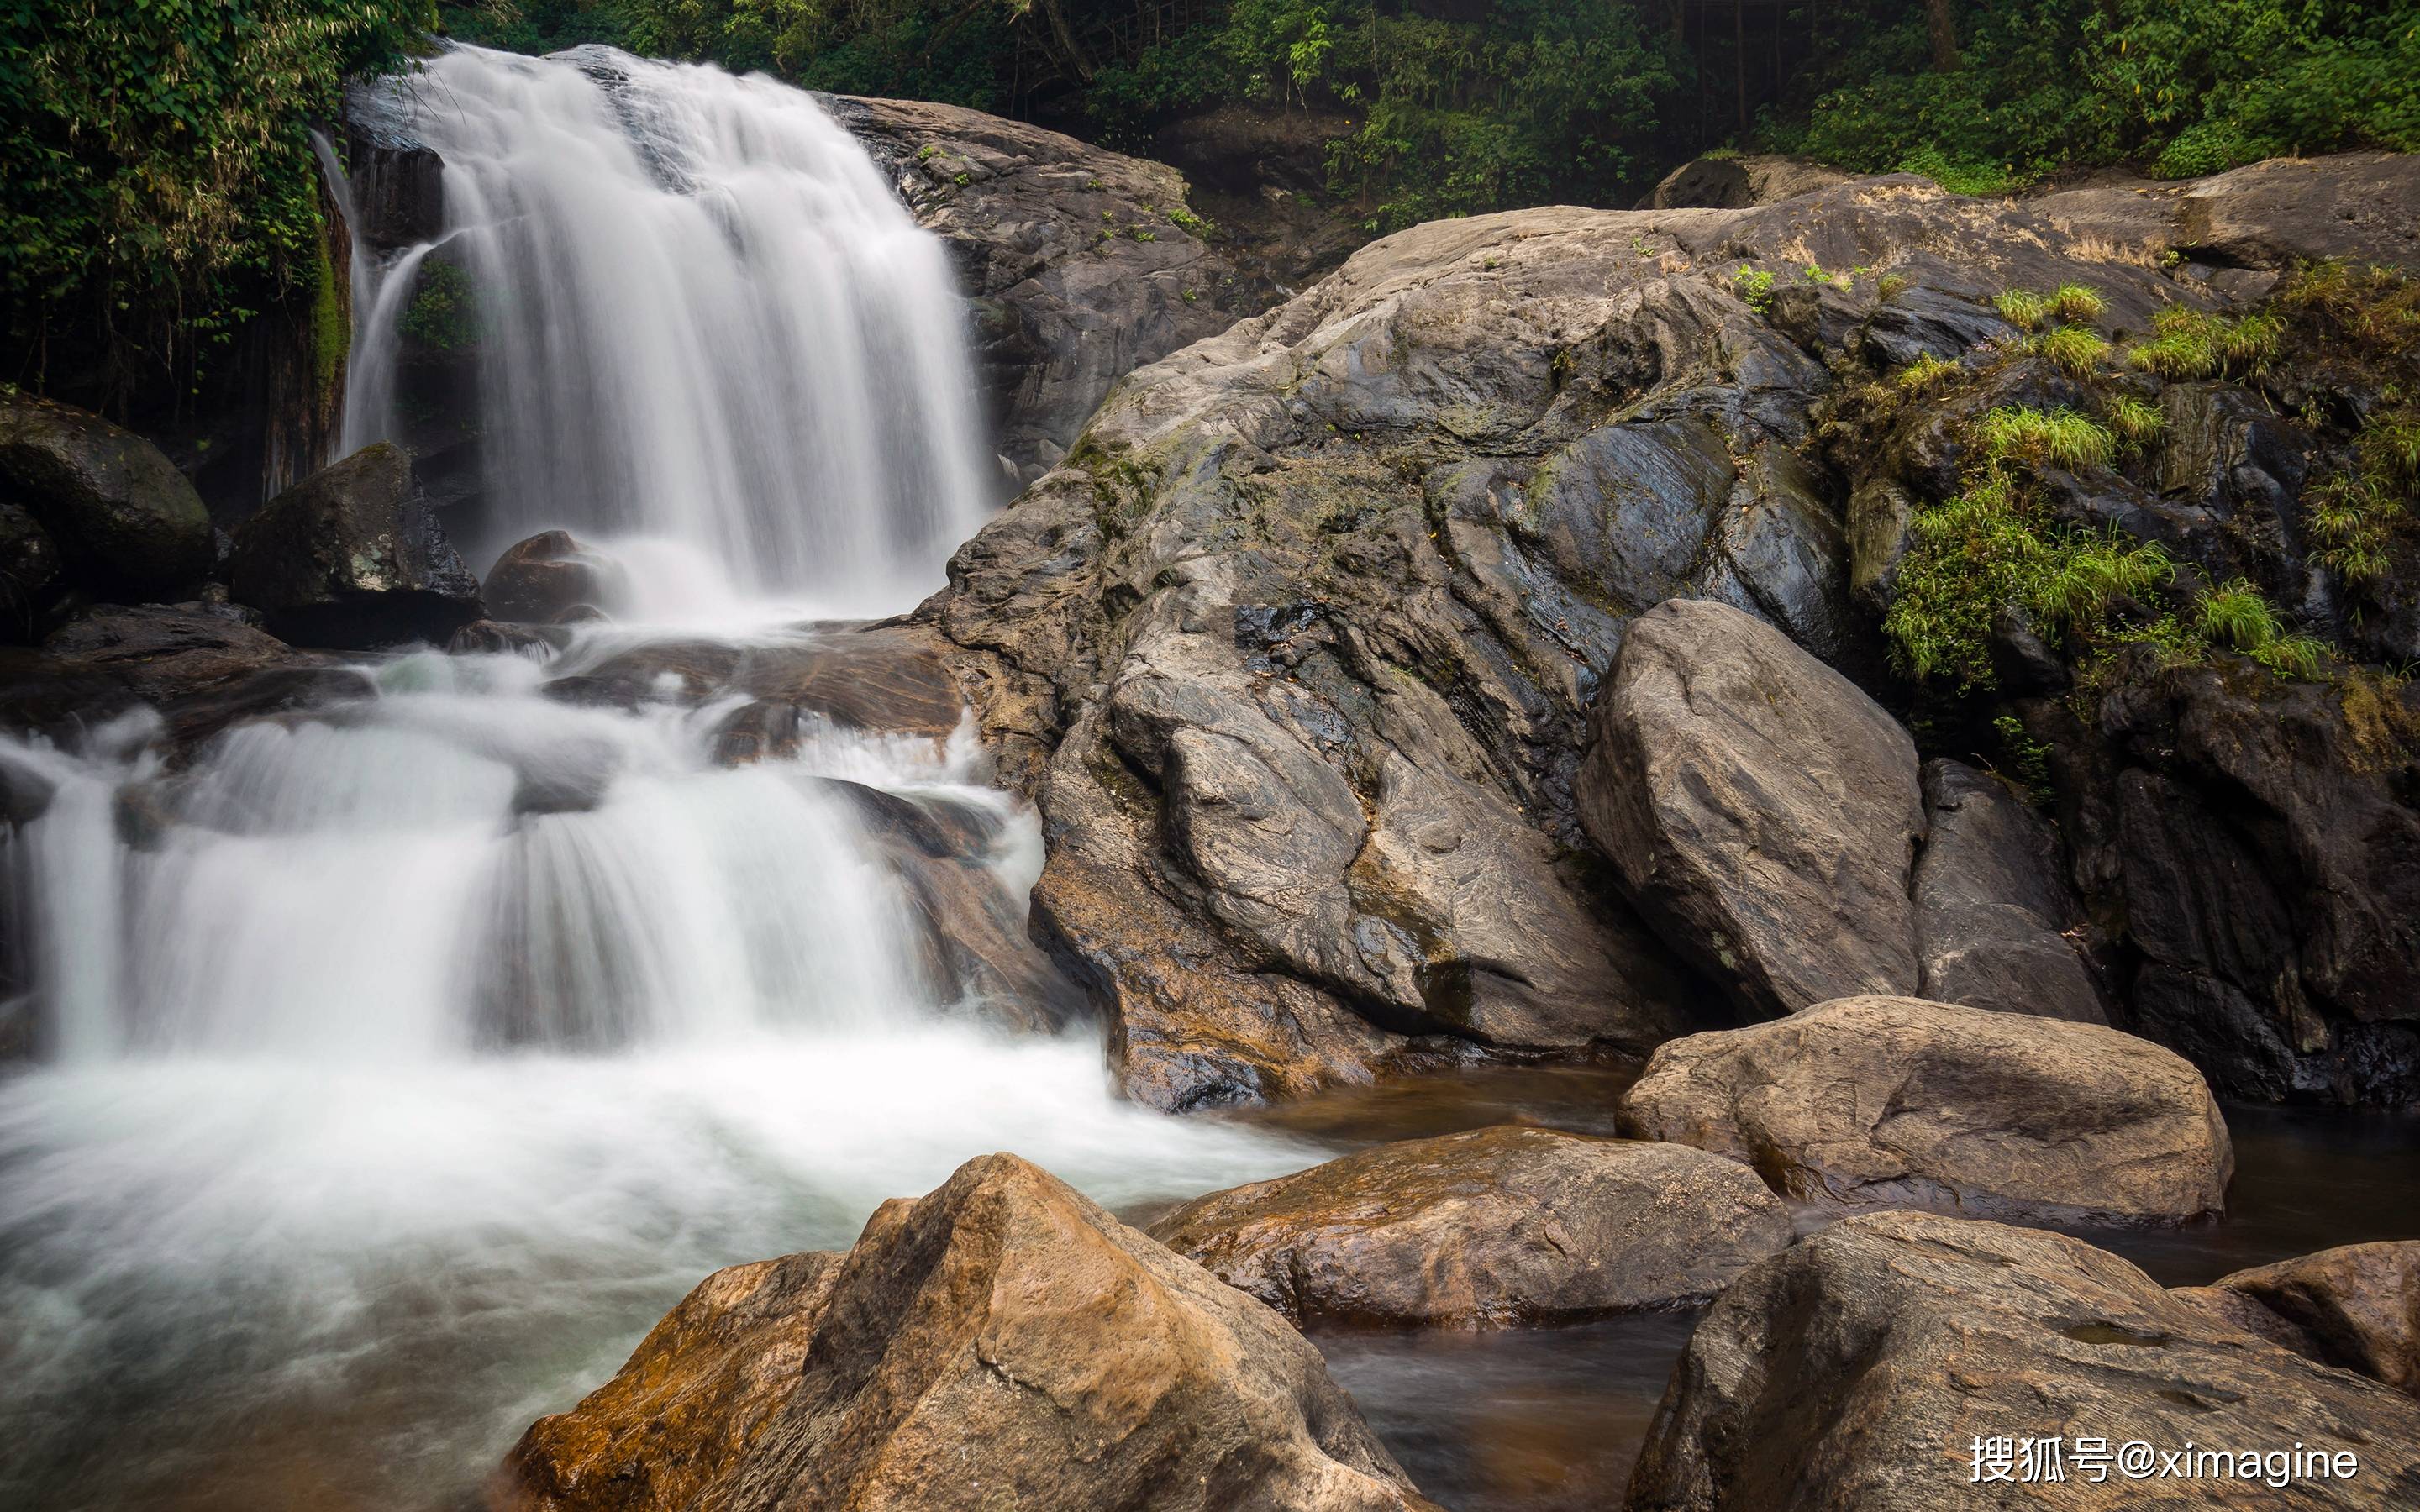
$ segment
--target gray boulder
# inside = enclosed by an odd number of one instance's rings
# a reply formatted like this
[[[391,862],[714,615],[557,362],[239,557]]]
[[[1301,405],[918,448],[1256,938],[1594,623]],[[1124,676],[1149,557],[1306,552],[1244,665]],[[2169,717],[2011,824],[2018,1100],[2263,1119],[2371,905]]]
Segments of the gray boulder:
[[[323,470],[272,500],[236,531],[231,565],[233,597],[262,611],[272,633],[296,643],[363,650],[419,640],[443,645],[458,629],[483,617],[477,580],[464,564],[414,481],[409,455],[389,442],[377,442]]]
[[[1925,830],[1916,757],[1909,734],[1864,693],[1767,624],[1722,604],[1678,599],[1658,606],[1631,624],[1614,670],[1590,712],[1590,743],[1578,785],[1582,821],[1617,867],[1624,886],[1674,948],[1728,988],[1748,1012],[1770,1016],[1844,995],[1913,993],[1919,976],[1909,881],[1916,842]]]
[[[1933,1000],[2104,1025],[2109,1014],[2096,976],[2068,934],[2082,925],[2082,907],[2060,872],[2057,839],[2047,825],[1999,780],[1954,761],[1926,762],[1921,774],[1929,830],[1915,872],[1920,995]]]
[[[101,592],[149,595],[198,581],[209,574],[216,553],[210,520],[197,491],[159,449],[140,437],[80,409],[23,395],[0,395],[0,493],[27,511],[60,549],[69,570]]]
[[[1719,1297],[1696,1329],[1668,1387],[1629,1486],[1631,1512],[1934,1512],[1945,1507],[2281,1506],[2366,1512],[2409,1507],[2420,1497],[2420,1406],[2381,1384],[2313,1363],[2230,1325],[2114,1256],[2059,1234],[1907,1212],[1852,1217],[1753,1268]],[[2132,1440],[2163,1453],[2226,1450],[2224,1469],[2206,1459],[2193,1477],[2130,1474],[2114,1456]],[[2298,1461],[2282,1486],[2260,1465],[2244,1473],[2241,1453],[2289,1454],[2299,1445],[2329,1457],[2325,1475]],[[2027,1473],[2016,1440],[2060,1440],[2059,1485]],[[2079,1439],[2102,1440],[2098,1472],[2075,1448]],[[2010,1458],[1998,1461],[1988,1442],[2004,1437]]]
[[[2234,1161],[2226,1124],[2197,1070],[2169,1050],[2108,1027],[1902,998],[1854,997],[1821,1005],[1772,1023],[1692,1036],[1662,1046],[1621,1103],[1621,1129],[1633,1136],[1685,1142],[1748,1163],[1787,1196],[1834,1206],[1924,1204],[1973,1214],[2052,1221],[2174,1222],[2222,1211]]]

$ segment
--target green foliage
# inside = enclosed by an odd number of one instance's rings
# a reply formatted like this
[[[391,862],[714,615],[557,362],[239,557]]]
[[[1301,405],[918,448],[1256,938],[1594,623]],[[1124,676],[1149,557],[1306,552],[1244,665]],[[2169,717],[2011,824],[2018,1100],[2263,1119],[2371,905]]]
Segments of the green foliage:
[[[1735,270],[1730,281],[1734,293],[1760,315],[1769,315],[1776,280],[1775,274],[1769,270],[1753,269],[1744,262]]]
[[[2193,610],[2193,626],[2209,645],[2241,651],[2280,675],[2306,679],[2316,676],[2327,655],[2327,647],[2313,637],[2288,632],[2264,596],[2247,579],[2238,579],[2199,594]]]
[[[1993,726],[2007,764],[2007,773],[2022,784],[2038,802],[2048,803],[2055,795],[2049,764],[2050,752],[2049,745],[2033,737],[2014,714],[2001,714],[1993,719]]]
[[[2103,405],[2106,424],[2124,444],[2132,448],[2143,448],[2164,434],[2165,426],[2164,411],[2161,406],[2130,394],[2118,393],[2108,396]]]
[[[1980,420],[1977,433],[1989,463],[1995,465],[2013,458],[2071,471],[2107,464],[2117,451],[2112,431],[2087,416],[2068,408],[2047,412],[2006,405],[1990,410]]]
[[[351,328],[325,237],[314,239],[310,325],[314,379],[318,393],[325,398],[333,394],[349,351]]]
[[[2050,310],[2050,300],[2040,294],[2024,290],[2010,289],[1998,294],[1993,301],[1994,308],[2002,317],[2021,330],[2030,332],[2038,330],[2048,316]]]
[[[1914,678],[1953,678],[1960,691],[1991,686],[1994,678],[1989,653],[1992,617],[2005,605],[2023,609],[2046,633],[2071,632],[2088,640],[2109,634],[2111,610],[2122,600],[2164,587],[2172,579],[2175,566],[2164,548],[2113,532],[2103,535],[2051,523],[2037,501],[1998,462],[1988,462],[1961,495],[1917,513],[1885,625],[1895,662]]]
[[[333,114],[343,76],[394,66],[427,18],[427,6],[357,0],[23,0],[0,9],[0,281],[10,314],[10,339],[85,370],[63,377],[81,386],[120,393],[193,363],[195,344],[219,344],[271,294],[314,282],[320,227],[317,174],[306,139],[309,119]]]
[[[2420,146],[2420,6],[2402,0],[2031,0],[2024,4],[1955,6],[1962,66],[1947,72],[1930,68],[1922,6],[1857,4],[1842,24],[1845,42],[1805,107],[1783,111],[1765,131],[1769,144],[1863,171],[1923,172],[1959,193],[1996,193],[2065,167],[2141,160],[2172,176],[2206,174],[2265,157],[2368,145],[2409,150]]]
[[[2237,376],[2261,372],[2275,359],[2282,346],[2284,322],[2273,314],[2257,313],[2232,318],[2194,310],[2182,304],[2170,304],[2154,316],[2154,336],[2133,347],[2128,355],[2131,364],[2172,379],[2194,380],[2221,375]]]
[[[2049,298],[2048,306],[2051,314],[2062,322],[2086,322],[2098,320],[2105,311],[2105,301],[2098,291],[2086,285],[2071,282],[2060,285]]]
[[[2364,585],[2383,579],[2391,564],[2389,551],[2395,532],[2409,517],[2404,501],[2368,477],[2351,473],[2324,481],[2313,486],[2305,498],[2305,521],[2313,537],[2319,543],[2319,561],[2350,581]]]
[[[1894,381],[1901,391],[1916,392],[1930,388],[1957,376],[1962,370],[1960,363],[1925,354],[1912,361],[1896,375]]]
[[[2062,326],[2033,338],[2030,348],[2072,377],[2081,378],[2098,373],[2110,349],[2110,344],[2089,330],[2079,326]]]
[[[456,264],[429,256],[419,265],[417,285],[411,301],[397,320],[398,329],[408,337],[436,350],[449,352],[463,350],[478,342],[482,328],[475,289],[469,275]]]

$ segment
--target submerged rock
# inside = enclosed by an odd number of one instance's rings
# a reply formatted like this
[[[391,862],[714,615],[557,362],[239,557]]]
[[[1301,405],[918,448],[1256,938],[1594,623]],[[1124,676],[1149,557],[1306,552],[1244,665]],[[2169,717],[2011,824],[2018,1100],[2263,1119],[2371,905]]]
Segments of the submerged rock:
[[[236,531],[230,588],[236,601],[262,610],[272,632],[298,643],[363,650],[415,640],[444,644],[457,629],[483,617],[478,582],[464,565],[414,482],[409,455],[390,443],[377,441],[279,495]]]
[[[1298,1322],[1483,1328],[1558,1322],[1701,1303],[1746,1267],[1791,1242],[1791,1214],[1750,1172],[1732,1162],[1683,1147],[1602,1139],[1536,1128],[1503,1126],[1367,1149],[1299,1173],[1196,1198],[1151,1224],[1152,1235]]]
[[[2420,1498],[2420,1406],[2374,1381],[2312,1363],[2231,1326],[2115,1257],[2065,1235],[1911,1212],[1851,1217],[1750,1270],[1721,1295],[1699,1324],[1668,1388],[1629,1486],[1631,1512],[1934,1512],[1943,1507],[2242,1505],[2386,1512]],[[2133,1440],[2160,1452],[2225,1451],[2225,1468],[2146,1479],[2102,1458],[2097,1482],[2075,1445],[2095,1439],[2109,1457]],[[2062,1484],[2021,1477],[2017,1440],[2060,1440]],[[2260,1460],[2247,1473],[2240,1457],[2291,1454],[2299,1446],[2330,1458],[2324,1475],[2299,1459],[2288,1481]],[[2009,1461],[1995,1460],[1993,1440],[2008,1440]],[[1984,1480],[1985,1469],[2004,1462],[2009,1474]]]
[[[85,411],[26,395],[0,395],[0,489],[28,512],[60,550],[68,569],[103,594],[156,594],[209,575],[216,556],[210,520],[199,494],[161,451],[146,440]]]
[[[1772,1023],[1692,1036],[1661,1047],[1620,1105],[1624,1134],[1692,1144],[1749,1164],[1786,1196],[1833,1205],[1928,1204],[1974,1214],[2049,1221],[2175,1222],[2222,1211],[2234,1161],[2226,1124],[2198,1071],[2169,1050],[2107,1027],[1896,997],[1853,997],[1820,1005]]]
[[[1577,789],[1583,821],[1664,936],[1757,1014],[1771,1015],[1860,993],[1913,993],[1919,979],[1910,872],[1925,825],[1915,746],[1905,731],[1858,688],[1766,624],[1722,604],[1675,599],[1636,620],[1590,715],[1590,743]]]
[[[567,1412],[537,1421],[510,1454],[489,1496],[494,1512],[668,1512],[688,1507],[985,1512],[1002,1506],[1088,1512],[1206,1512],[1256,1505],[1320,1512],[1401,1512],[1428,1507],[1328,1376],[1317,1351],[1274,1313],[1115,1219],[1046,1173],[1010,1155],[975,1159],[923,1200],[885,1204],[846,1256],[801,1256],[717,1273],[652,1333],[619,1376]]]

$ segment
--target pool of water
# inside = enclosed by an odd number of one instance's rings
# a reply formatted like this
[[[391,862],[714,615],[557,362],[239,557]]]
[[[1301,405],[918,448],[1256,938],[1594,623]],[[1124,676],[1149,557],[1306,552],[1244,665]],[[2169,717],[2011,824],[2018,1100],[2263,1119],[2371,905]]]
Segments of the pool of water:
[[[1633,1317],[1572,1327],[1464,1334],[1323,1334],[1314,1338],[1383,1441],[1425,1493],[1453,1512],[1615,1512],[1672,1366],[1696,1322],[1694,1313]],[[2233,1105],[2226,1109],[2238,1164],[2226,1217],[2173,1229],[2069,1229],[2133,1261],[2164,1286],[2200,1285],[2235,1271],[2355,1242],[2420,1238],[2420,1117]],[[1634,1075],[1618,1068],[1495,1069],[1338,1091],[1284,1107],[1227,1116],[1342,1149],[1512,1121],[1610,1135],[1615,1103]],[[1819,1227],[1828,1217],[1809,1212],[1801,1227]]]

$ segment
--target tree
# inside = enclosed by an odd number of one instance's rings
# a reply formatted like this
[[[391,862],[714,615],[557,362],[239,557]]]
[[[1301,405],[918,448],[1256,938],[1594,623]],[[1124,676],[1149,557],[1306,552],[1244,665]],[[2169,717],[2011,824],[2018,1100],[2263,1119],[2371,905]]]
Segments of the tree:
[[[1961,60],[1950,0],[1924,0],[1931,64],[1936,72],[1952,72],[1960,68]]]

